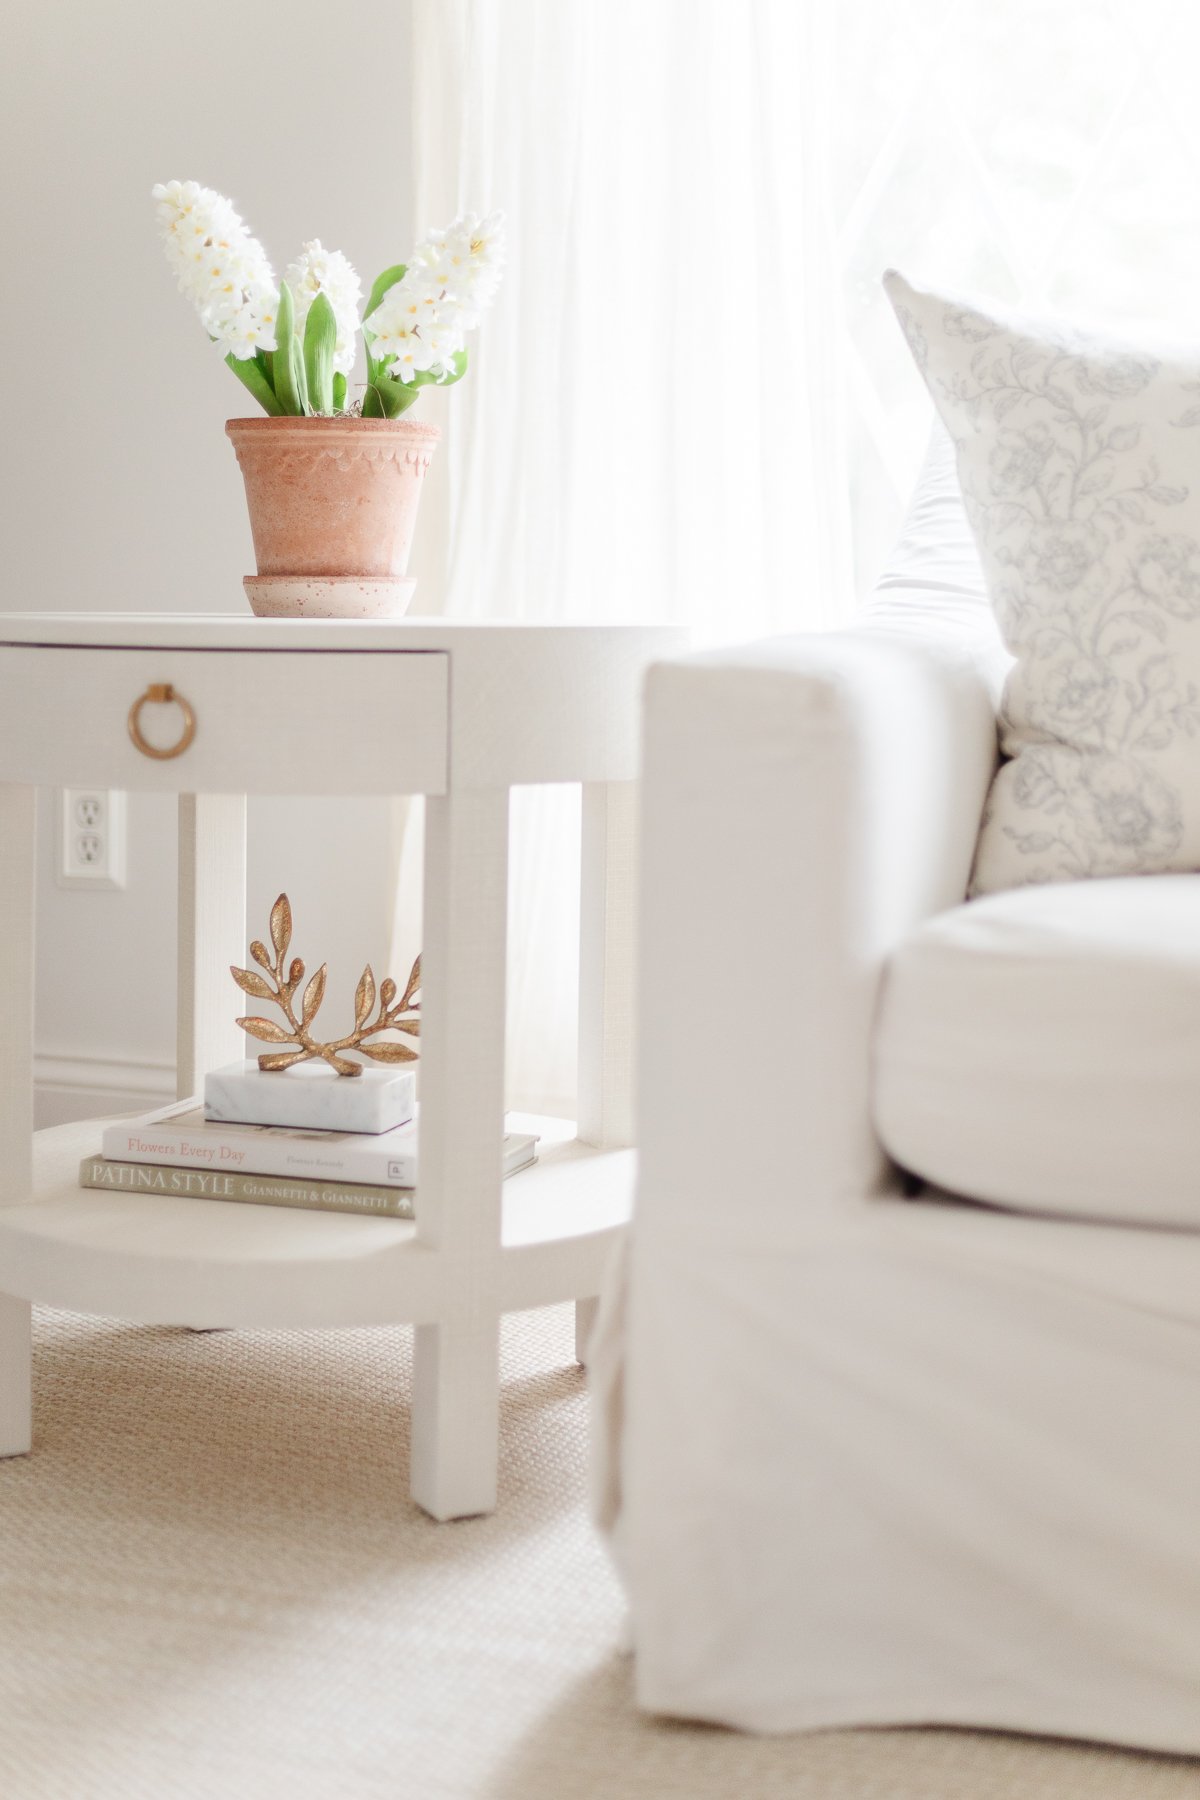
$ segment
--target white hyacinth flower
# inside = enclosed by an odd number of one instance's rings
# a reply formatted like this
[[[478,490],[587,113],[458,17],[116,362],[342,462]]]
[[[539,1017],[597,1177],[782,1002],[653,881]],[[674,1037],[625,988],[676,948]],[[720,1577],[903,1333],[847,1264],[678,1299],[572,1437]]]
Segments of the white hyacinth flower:
[[[342,252],[325,250],[319,239],[303,244],[301,256],[288,268],[285,279],[295,298],[295,330],[302,338],[308,313],[318,293],[324,291],[333,309],[337,332],[333,368],[347,376],[354,366],[357,330],[359,326],[358,310],[363,296],[359,276]]]
[[[462,215],[451,227],[428,234],[419,246],[404,278],[389,290],[366,324],[375,337],[370,354],[385,365],[387,374],[407,383],[418,373],[431,372],[440,380],[456,374],[454,358],[463,348],[466,330],[474,329],[501,282],[504,252],[503,214],[496,213],[481,221],[473,214]]]
[[[501,280],[506,246],[503,213],[496,212],[481,220],[474,214],[464,214],[443,230],[429,233],[418,247],[415,259],[431,286],[458,304],[464,328],[473,328],[481,312],[493,299]]]
[[[206,329],[227,351],[243,361],[253,357],[257,349],[272,350],[275,346],[275,322],[278,288],[266,253],[247,228],[229,200],[195,182],[157,184],[152,191],[168,261],[176,274],[180,289],[193,302]]]
[[[438,329],[434,293],[412,273],[391,287],[367,324],[374,337],[370,353],[376,362],[384,363],[388,374],[407,384],[416,374],[431,371],[444,354],[444,344],[434,345],[431,339]]]
[[[456,374],[454,358],[464,347],[464,332],[460,327],[450,324],[435,323],[424,330],[422,336],[429,358],[429,368],[440,381]]]

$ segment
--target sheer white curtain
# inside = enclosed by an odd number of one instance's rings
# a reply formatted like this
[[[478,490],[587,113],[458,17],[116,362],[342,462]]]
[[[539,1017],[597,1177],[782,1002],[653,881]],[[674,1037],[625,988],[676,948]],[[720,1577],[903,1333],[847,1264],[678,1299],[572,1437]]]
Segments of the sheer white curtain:
[[[837,233],[849,472],[858,588],[869,585],[893,537],[928,435],[929,402],[880,289],[879,273],[891,263],[918,277],[1072,315],[1200,332],[1200,119],[1195,102],[1195,72],[1200,55],[1200,9],[1193,0],[836,0],[834,22],[829,169]]]
[[[512,228],[511,270],[466,384],[436,401],[448,431],[420,532],[421,603],[462,617],[689,619],[706,642],[834,622],[869,584],[891,541],[928,432],[929,405],[879,288],[884,266],[1062,310],[1154,319],[1194,332],[1200,279],[1200,127],[1194,99],[1200,12],[1193,0],[606,0],[413,0],[412,89],[420,221],[439,224],[460,206],[505,206]],[[513,1101],[570,1110],[573,1060],[573,797],[536,793],[515,809],[512,910],[526,931],[511,961],[510,1056]],[[408,834],[399,918],[411,946],[420,878]]]
[[[446,434],[420,526],[420,606],[460,618],[691,622],[703,643],[828,624],[847,614],[852,588],[840,393],[839,283],[828,174],[832,7],[767,0],[413,0],[412,84],[418,221],[440,225],[462,207],[506,209],[511,252],[505,286],[480,335],[469,378],[431,410]],[[578,805],[572,791],[534,790],[513,805],[509,1030],[509,1104],[570,1112],[574,1085]],[[419,874],[411,819],[401,868],[397,967],[415,938]]]

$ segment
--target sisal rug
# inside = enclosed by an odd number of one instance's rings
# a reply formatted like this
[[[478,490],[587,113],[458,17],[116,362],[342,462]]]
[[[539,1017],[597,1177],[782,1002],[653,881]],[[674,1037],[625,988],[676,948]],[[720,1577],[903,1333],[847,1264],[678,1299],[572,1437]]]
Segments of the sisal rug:
[[[198,1334],[43,1313],[37,1318],[35,1455],[0,1465],[0,1795],[9,1800],[677,1800],[1199,1800],[1197,1764],[1069,1745],[955,1732],[862,1732],[767,1741],[641,1719],[632,1708],[628,1663],[618,1654],[621,1596],[583,1511],[586,1395],[572,1359],[568,1308],[512,1318],[506,1326],[500,1511],[492,1518],[437,1527],[406,1501],[408,1332]]]

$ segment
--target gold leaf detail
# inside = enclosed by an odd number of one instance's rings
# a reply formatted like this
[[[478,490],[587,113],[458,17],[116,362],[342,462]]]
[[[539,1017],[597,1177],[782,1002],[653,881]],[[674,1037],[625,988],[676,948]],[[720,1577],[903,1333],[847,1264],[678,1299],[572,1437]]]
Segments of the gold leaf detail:
[[[274,991],[261,975],[231,965],[230,972],[237,985],[245,992],[253,997],[270,1001],[275,998]]]
[[[421,982],[421,958],[419,954],[413,965],[403,997],[400,1003],[400,1011],[405,1010],[412,1001],[413,997],[420,988]]]
[[[275,1022],[259,1017],[243,1017],[236,1020],[238,1027],[254,1037],[262,1041],[278,1043],[296,1043],[296,1038]]]
[[[379,1062],[396,1063],[414,1061],[418,1060],[418,1054],[401,1044],[387,1041],[370,1044],[363,1043],[357,1046],[359,1053]]]
[[[292,930],[292,916],[287,894],[280,894],[272,908],[270,918],[270,933],[280,966],[284,955],[291,940]]]
[[[363,1065],[341,1053],[354,1050],[373,1062],[397,1064],[418,1061],[417,1051],[397,1042],[365,1042],[376,1033],[393,1029],[413,1038],[419,1038],[421,958],[415,958],[403,998],[396,1004],[397,984],[388,976],[377,987],[372,967],[366,965],[355,992],[353,1030],[341,1037],[322,1043],[313,1034],[311,1025],[326,997],[327,965],[322,964],[306,985],[298,1009],[295,998],[306,973],[304,961],[297,956],[285,963],[294,925],[288,896],[281,892],[270,911],[270,939],[275,951],[274,961],[263,942],[255,939],[250,946],[251,957],[265,973],[266,979],[253,970],[231,967],[232,977],[243,992],[274,1004],[283,1014],[285,1025],[257,1015],[237,1018],[237,1027],[263,1042],[294,1047],[284,1052],[260,1055],[257,1063],[263,1071],[277,1072],[318,1057],[340,1076],[360,1077]],[[370,1016],[378,996],[379,1012],[373,1023]]]
[[[328,965],[322,964],[310,980],[304,992],[302,1003],[302,1023],[306,1028],[315,1016],[322,1003],[325,991]]]

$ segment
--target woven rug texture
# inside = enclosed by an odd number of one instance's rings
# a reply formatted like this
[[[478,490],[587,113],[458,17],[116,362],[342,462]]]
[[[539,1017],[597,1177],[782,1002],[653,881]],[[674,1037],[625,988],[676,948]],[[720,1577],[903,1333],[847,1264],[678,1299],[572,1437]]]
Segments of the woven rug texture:
[[[505,1322],[500,1509],[488,1519],[436,1526],[407,1501],[409,1331],[199,1334],[42,1312],[36,1315],[34,1455],[0,1464],[0,1796],[12,1800],[680,1800],[1200,1800],[1198,1764],[1098,1748],[950,1731],[878,1731],[766,1740],[640,1718],[632,1706],[629,1662],[619,1652],[622,1597],[583,1506],[587,1417],[583,1375],[573,1363],[571,1309],[558,1307]]]

